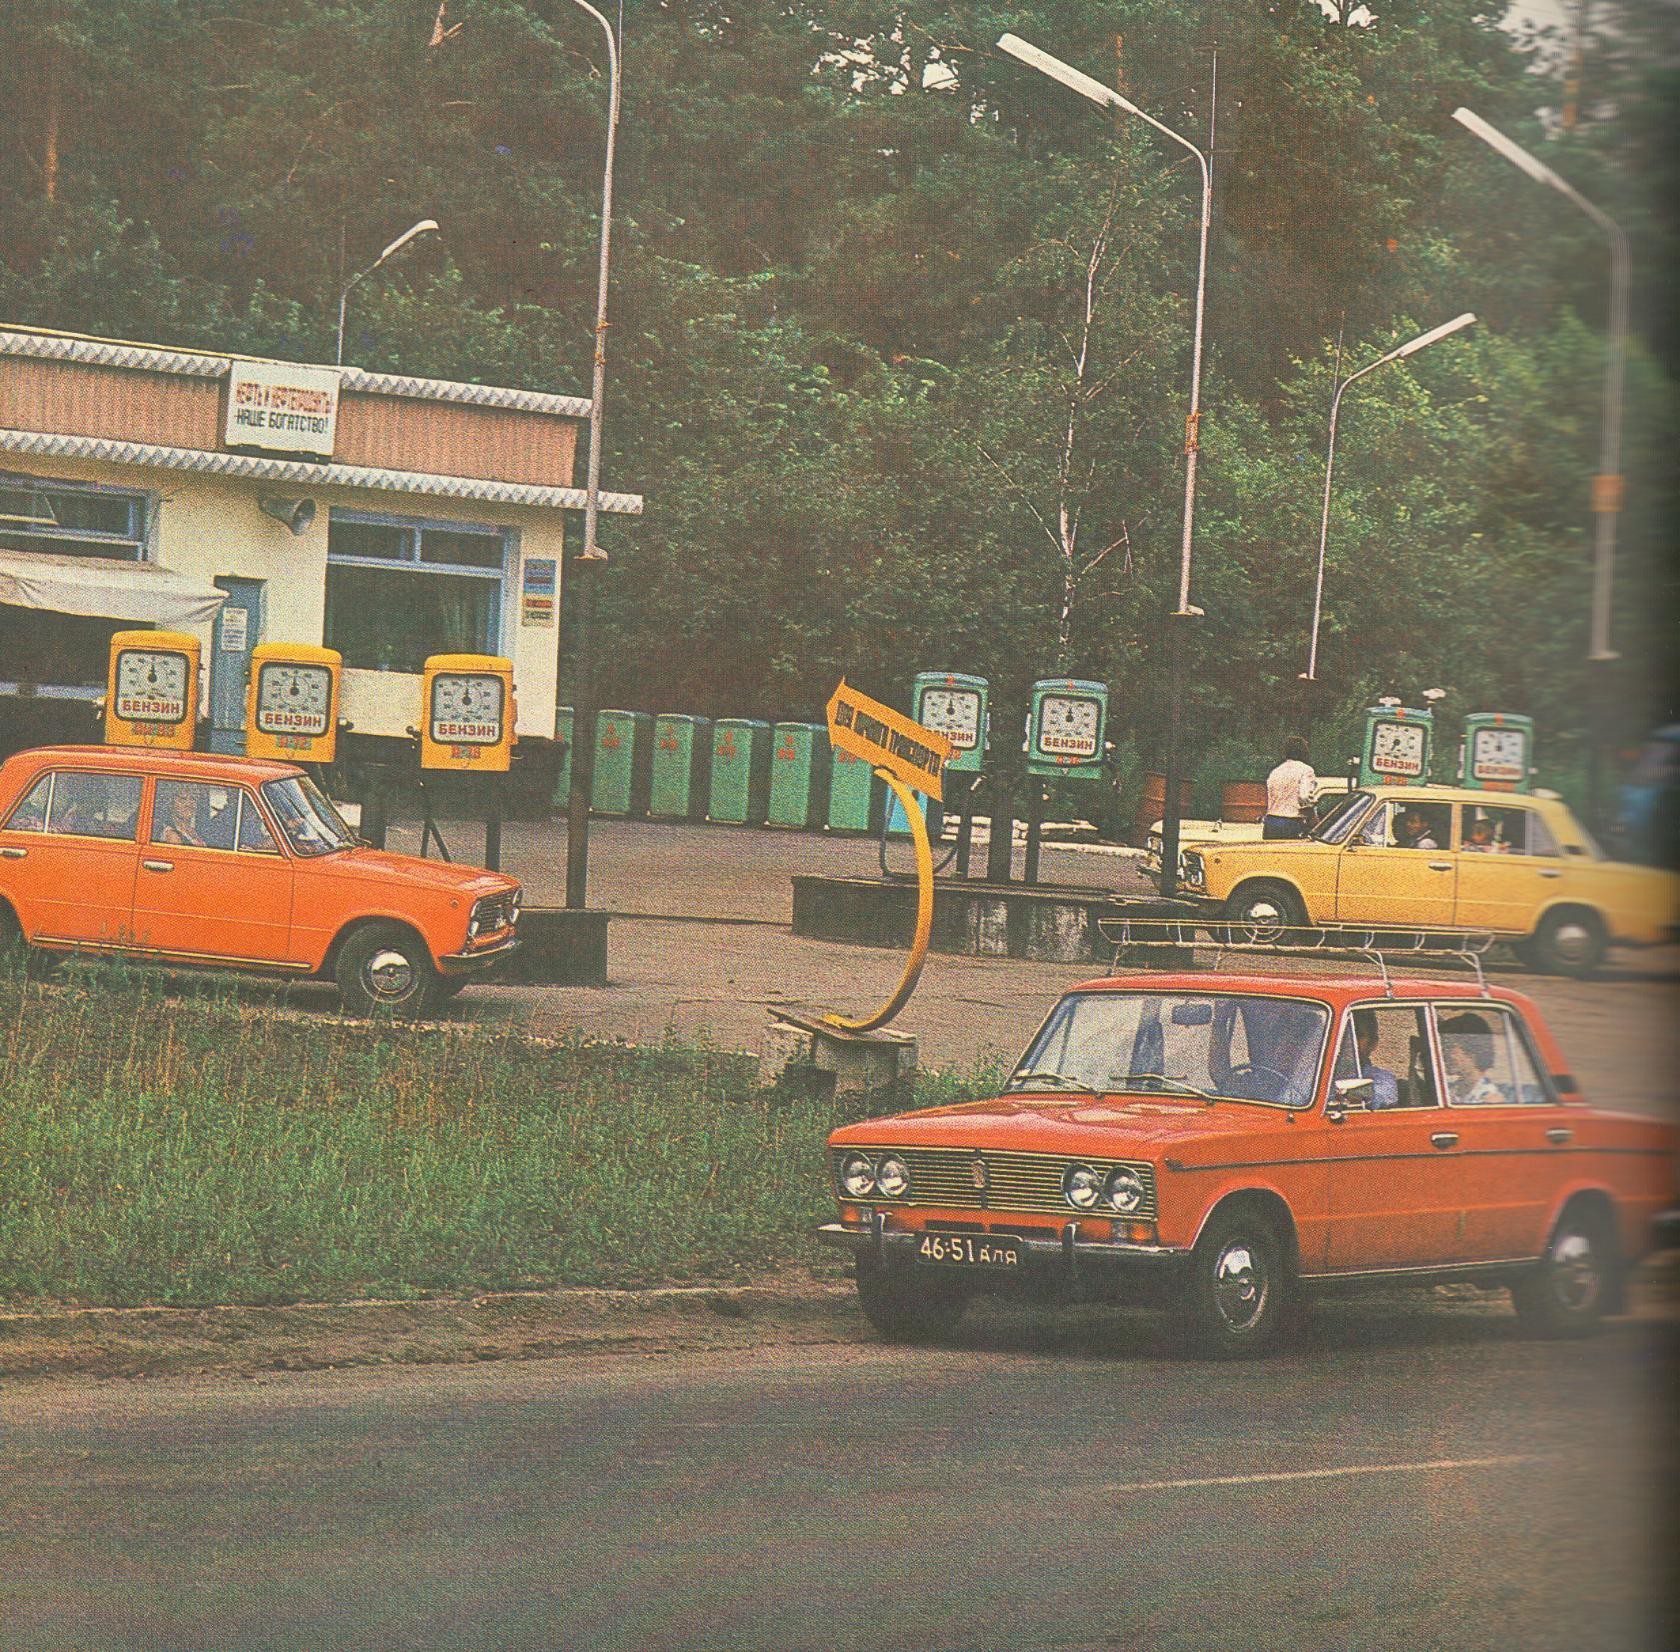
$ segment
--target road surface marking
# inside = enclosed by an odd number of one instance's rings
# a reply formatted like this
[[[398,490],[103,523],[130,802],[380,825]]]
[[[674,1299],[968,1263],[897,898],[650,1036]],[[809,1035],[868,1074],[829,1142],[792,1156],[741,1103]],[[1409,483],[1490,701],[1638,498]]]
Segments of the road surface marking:
[[[1126,1482],[1105,1488],[1111,1492],[1131,1492],[1250,1485],[1379,1474],[1485,1468],[1533,1463],[1541,1460],[1535,1456],[1520,1455],[1457,1459],[1445,1459],[1404,1463],[1345,1466],[1332,1468],[1215,1477]]]

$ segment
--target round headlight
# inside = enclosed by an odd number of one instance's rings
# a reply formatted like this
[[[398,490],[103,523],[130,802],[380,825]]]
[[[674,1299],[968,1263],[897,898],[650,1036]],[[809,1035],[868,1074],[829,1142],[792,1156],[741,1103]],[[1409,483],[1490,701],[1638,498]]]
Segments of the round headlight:
[[[1141,1178],[1132,1170],[1122,1167],[1111,1171],[1104,1186],[1104,1199],[1114,1210],[1128,1214],[1138,1209],[1143,1200],[1145,1191]]]
[[[1076,1208],[1087,1210],[1092,1209],[1097,1203],[1102,1190],[1102,1180],[1096,1171],[1088,1166],[1076,1164],[1070,1167],[1064,1177],[1063,1190],[1067,1201]]]
[[[850,1153],[842,1162],[840,1177],[842,1189],[849,1196],[855,1198],[866,1197],[875,1190],[876,1180],[874,1163],[862,1153]]]
[[[901,1198],[908,1190],[910,1178],[908,1168],[902,1159],[895,1156],[886,1156],[877,1165],[875,1181],[877,1192],[884,1198]]]

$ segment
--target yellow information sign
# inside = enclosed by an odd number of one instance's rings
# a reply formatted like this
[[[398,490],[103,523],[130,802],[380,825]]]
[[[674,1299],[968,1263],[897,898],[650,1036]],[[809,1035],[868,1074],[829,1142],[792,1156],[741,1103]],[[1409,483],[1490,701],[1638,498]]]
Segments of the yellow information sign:
[[[955,749],[950,739],[853,689],[842,679],[826,707],[830,743],[941,802],[944,765],[952,758]]]

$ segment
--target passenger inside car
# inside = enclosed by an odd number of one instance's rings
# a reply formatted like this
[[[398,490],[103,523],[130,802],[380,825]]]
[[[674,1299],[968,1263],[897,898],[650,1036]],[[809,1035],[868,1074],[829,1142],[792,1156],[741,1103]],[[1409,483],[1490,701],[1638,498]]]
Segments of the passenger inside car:
[[[1442,1048],[1452,1100],[1456,1105],[1501,1105],[1509,1100],[1507,1093],[1491,1076],[1495,1058],[1493,1031],[1481,1015],[1467,1013],[1442,1021],[1441,1029]]]
[[[1371,1111],[1438,1106],[1430,1063],[1428,1037],[1421,1009],[1398,1004],[1357,1009],[1341,1040],[1335,1070],[1335,1078],[1372,1078],[1372,1097],[1365,1105]]]

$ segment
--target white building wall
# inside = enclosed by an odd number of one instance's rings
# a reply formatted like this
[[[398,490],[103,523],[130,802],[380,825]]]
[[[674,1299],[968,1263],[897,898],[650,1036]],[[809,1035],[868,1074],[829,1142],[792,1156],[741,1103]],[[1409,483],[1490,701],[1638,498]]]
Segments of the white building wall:
[[[526,624],[522,613],[523,563],[528,558],[548,558],[562,568],[563,519],[558,511],[374,491],[237,480],[89,461],[29,459],[5,466],[19,474],[96,483],[145,491],[153,497],[148,555],[160,565],[207,583],[222,575],[264,582],[263,642],[323,643],[329,511],[334,508],[514,530],[502,592],[500,653],[513,660],[519,735],[553,737],[556,677],[559,591],[550,624]],[[404,673],[346,670],[341,706],[358,734],[401,735],[421,720],[421,677]],[[317,506],[314,521],[300,536],[258,509],[259,497],[311,497]],[[213,626],[199,627],[207,666],[211,656]]]

